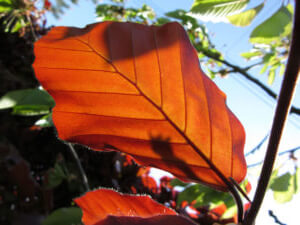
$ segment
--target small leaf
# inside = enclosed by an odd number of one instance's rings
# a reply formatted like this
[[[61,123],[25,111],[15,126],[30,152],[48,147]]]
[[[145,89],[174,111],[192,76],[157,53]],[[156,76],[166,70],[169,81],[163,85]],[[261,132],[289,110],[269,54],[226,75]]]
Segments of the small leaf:
[[[281,63],[279,71],[279,76],[282,76],[284,74],[285,70],[285,64]]]
[[[58,186],[62,183],[63,180],[67,178],[67,174],[66,176],[64,169],[60,163],[55,163],[53,170],[52,168],[48,173],[48,183],[47,188],[54,188]]]
[[[242,27],[250,25],[253,20],[259,12],[260,12],[264,5],[264,2],[256,7],[245,11],[241,13],[232,15],[227,17],[230,23],[234,25]]]
[[[290,11],[287,7],[283,6],[269,18],[253,30],[250,36],[250,42],[255,43],[263,43],[267,44],[273,41],[280,40],[281,35],[285,36],[286,32],[287,34],[291,28],[292,27],[288,24],[291,24],[292,20],[292,15]]]
[[[75,202],[82,208],[83,212],[82,222],[83,221],[85,225],[124,225],[162,225],[166,224],[183,225],[196,225],[184,217],[180,216],[174,211],[161,204],[157,203],[148,196],[136,196],[125,194],[121,194],[115,191],[107,189],[100,189],[98,190],[88,192],[82,197],[75,199]]]
[[[279,203],[284,203],[289,201],[292,199],[295,192],[294,187],[294,180],[293,176],[289,173],[285,173],[285,174],[275,178],[270,187],[273,190],[274,194],[274,199]]]
[[[1,97],[0,102],[0,109],[4,109],[13,108],[13,114],[24,115],[36,115],[45,114],[49,113],[50,108],[52,108],[55,104],[55,103],[51,96],[46,92],[42,90],[36,89],[25,89],[21,90],[13,91],[7,93],[3,96]]]
[[[208,21],[218,22],[219,21],[227,21],[227,16],[233,15],[240,12],[246,7],[249,2],[249,0],[195,0],[190,11],[189,15],[201,20]]]
[[[268,78],[268,82],[270,85],[273,84],[273,83],[275,79],[276,73],[276,69],[270,69],[269,71]]]
[[[46,218],[42,223],[41,225],[79,225],[83,224],[81,222],[82,212],[80,208],[75,207],[72,207],[68,208],[60,208],[51,213],[50,215],[46,217]]]
[[[258,56],[261,56],[262,54],[262,52],[260,51],[251,51],[249,52],[245,52],[240,54],[241,56],[248,60],[252,59]]]

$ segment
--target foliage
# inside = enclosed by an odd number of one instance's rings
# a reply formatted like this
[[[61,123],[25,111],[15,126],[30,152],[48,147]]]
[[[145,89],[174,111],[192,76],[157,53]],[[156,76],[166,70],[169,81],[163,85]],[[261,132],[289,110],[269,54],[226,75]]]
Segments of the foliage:
[[[270,188],[273,192],[274,196],[274,199],[279,203],[285,203],[291,201],[294,195],[298,193],[299,193],[300,177],[300,171],[298,167],[296,167],[295,171],[296,172],[292,174],[289,172],[285,173],[279,176],[277,175],[278,171],[279,170],[274,171],[273,179],[271,179],[270,184]]]
[[[49,110],[53,105],[53,101],[39,88],[30,65],[33,60],[32,44],[34,40],[47,32],[44,26],[46,22],[45,12],[51,10],[58,16],[62,13],[68,3],[63,1],[45,1],[37,6],[36,2],[28,1],[0,0],[1,45],[0,62],[1,75],[0,80],[1,103],[16,90],[20,93],[25,93],[29,90],[38,94],[23,103],[17,96],[18,101],[10,102],[10,108],[0,110],[0,121],[2,125],[0,131],[0,224],[13,224],[22,214],[31,215],[37,220],[49,214],[43,222],[58,224],[66,219],[64,212],[75,213],[78,217],[81,211],[73,206],[72,199],[81,195],[85,192],[75,161],[69,153],[67,146],[57,140],[54,132]],[[149,174],[149,169],[142,168],[135,163],[132,158],[113,152],[105,154],[89,151],[81,146],[75,146],[87,175],[91,188],[96,188],[100,186],[115,188],[121,192],[132,193],[148,193],[156,200],[172,208],[178,213],[187,217],[200,224],[226,223],[236,221],[235,211],[228,210],[232,205],[232,200],[225,194],[201,185],[184,183],[176,179],[162,178],[159,185]],[[98,4],[96,11],[99,20],[125,21],[161,25],[175,20],[184,26],[192,43],[196,48],[200,61],[207,67],[206,71],[211,78],[217,75],[224,76],[228,75],[233,68],[220,62],[225,60],[222,54],[211,43],[208,30],[202,22],[192,17],[196,14],[202,19],[204,14],[206,19],[216,18],[222,21],[226,21],[238,26],[246,26],[252,23],[264,9],[264,1],[252,8],[247,7],[248,1],[223,0],[223,7],[217,7],[221,1],[195,1],[193,13],[179,9],[168,13],[162,17],[157,17],[153,9],[146,5],[140,8],[128,8],[123,0],[115,0],[105,4]],[[291,19],[293,12],[291,5],[282,4],[280,8],[253,30],[250,40],[253,45],[252,50],[241,55],[247,60],[256,60],[256,65],[261,66],[261,72],[268,75],[270,85],[274,80],[277,74],[282,74],[284,70],[291,38]],[[274,192],[274,199],[281,202],[288,202],[299,190],[299,169],[294,173],[285,173],[280,175],[275,171],[269,188]],[[206,11],[197,7],[203,3],[210,4]],[[24,117],[22,111],[31,116]],[[31,224],[28,219],[21,222]],[[269,31],[268,26],[277,28]],[[179,186],[182,192],[176,191]],[[38,216],[33,213],[38,211]],[[192,197],[186,194],[190,192]]]
[[[217,21],[221,21],[228,16],[238,13],[246,7],[249,2],[249,0],[195,0],[194,4],[192,6],[191,10],[191,15],[192,15],[199,19],[206,20]]]

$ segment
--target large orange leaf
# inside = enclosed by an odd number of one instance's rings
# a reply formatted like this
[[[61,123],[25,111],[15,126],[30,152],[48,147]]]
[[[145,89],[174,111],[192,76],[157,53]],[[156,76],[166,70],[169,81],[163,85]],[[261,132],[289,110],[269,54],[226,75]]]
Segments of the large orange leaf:
[[[157,225],[171,224],[175,225],[195,225],[193,222],[179,215],[174,211],[161,204],[157,203],[148,196],[136,196],[125,194],[121,194],[115,191],[107,189],[99,189],[99,190],[88,192],[82,197],[75,199],[75,202],[80,206],[83,211],[83,215],[82,220],[85,225]]]
[[[86,145],[96,150],[101,150],[108,145],[113,146],[135,157],[140,163],[160,168],[168,171],[179,177],[196,181],[200,181],[220,189],[226,189],[226,185],[218,177],[207,162],[211,162],[227,177],[232,177],[238,182],[242,181],[246,172],[246,166],[243,154],[243,150],[245,135],[242,125],[227,107],[225,102],[226,97],[206,75],[200,69],[197,53],[192,46],[183,28],[177,23],[170,23],[160,27],[130,23],[104,22],[87,26],[83,29],[64,27],[57,27],[52,30],[35,44],[35,57],[34,68],[38,79],[46,90],[54,97],[56,105],[53,111],[53,120],[61,139]]]

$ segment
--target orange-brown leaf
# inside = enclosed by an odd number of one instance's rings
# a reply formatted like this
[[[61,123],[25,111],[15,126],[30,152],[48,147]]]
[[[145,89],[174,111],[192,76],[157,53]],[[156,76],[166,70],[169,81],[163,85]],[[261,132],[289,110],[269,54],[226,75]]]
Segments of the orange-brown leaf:
[[[173,221],[177,224],[193,225],[193,223],[186,219],[180,216],[174,211],[161,204],[157,203],[148,196],[136,196],[125,194],[121,194],[115,191],[107,189],[99,189],[99,190],[88,192],[82,197],[75,199],[75,202],[80,206],[83,211],[83,215],[82,220],[85,225],[101,225],[108,224],[112,225],[114,224],[127,225],[136,224],[163,225],[167,221]]]
[[[192,46],[183,28],[177,23],[170,23],[160,27],[130,23],[104,22],[87,26],[83,29],[63,27],[54,28],[45,36],[35,44],[35,58],[34,67],[37,77],[45,89],[54,97],[56,105],[53,111],[53,119],[60,138],[69,141],[84,144],[96,150],[101,150],[107,145],[113,146],[133,156],[141,163],[166,170],[181,178],[202,182],[220,189],[226,189],[226,185],[222,182],[212,170],[205,159],[209,160],[227,177],[232,177],[238,182],[242,181],[246,172],[246,166],[243,154],[245,135],[242,125],[227,107],[225,103],[226,97],[206,75],[200,69],[197,53]]]

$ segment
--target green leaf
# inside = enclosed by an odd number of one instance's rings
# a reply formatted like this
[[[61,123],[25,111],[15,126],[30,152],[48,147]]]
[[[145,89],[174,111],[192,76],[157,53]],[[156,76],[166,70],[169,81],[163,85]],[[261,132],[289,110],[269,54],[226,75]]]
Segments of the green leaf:
[[[52,118],[52,113],[50,113],[46,115],[41,118],[37,121],[35,123],[36,126],[45,127],[52,127],[54,126]]]
[[[276,177],[270,187],[273,190],[274,194],[274,199],[279,203],[284,203],[289,201],[292,199],[295,192],[294,185],[294,180],[293,176],[289,173],[286,173],[278,177]]]
[[[6,13],[12,10],[13,8],[13,4],[11,0],[0,0],[0,13]]]
[[[198,24],[196,19],[188,15],[186,11],[181,9],[177,9],[179,10],[172,11],[165,14],[166,16],[176,19],[183,21],[181,23],[185,25],[186,25],[190,22],[193,26],[194,28],[198,27]]]
[[[67,176],[62,165],[60,163],[56,163],[54,167],[55,168],[50,169],[48,173],[48,183],[47,188],[54,188],[58,186],[62,183],[63,180],[67,178]]]
[[[194,17],[201,20],[210,21],[227,21],[226,15],[227,16],[233,15],[240,12],[246,7],[249,2],[249,0],[195,0],[193,4],[189,14]]]
[[[0,110],[3,109],[7,109],[12,108],[13,110],[13,114],[24,115],[36,115],[47,114],[52,107],[54,107],[55,103],[51,96],[45,91],[44,90],[34,89],[21,89],[23,90],[12,91],[7,93],[3,96],[0,99]]]
[[[47,217],[46,218],[42,223],[42,225],[79,225],[83,224],[81,222],[82,212],[80,208],[76,207],[70,207],[68,208],[61,208],[56,210]]]
[[[186,183],[176,178],[174,179],[172,179],[170,183],[171,185],[171,186],[175,187],[176,186],[185,187],[190,183]]]
[[[236,26],[238,26],[242,27],[250,25],[253,20],[259,12],[260,12],[264,5],[264,2],[256,7],[245,11],[241,13],[233,15],[227,17],[230,23]]]
[[[297,166],[296,171],[294,177],[294,184],[295,190],[295,194],[299,193],[300,189],[300,170]]]
[[[187,186],[178,196],[177,200],[177,204],[178,206],[184,201],[188,201],[189,203],[195,200],[196,200],[195,207],[204,206],[209,206],[213,207],[218,205],[223,202],[225,202],[225,205],[227,200],[229,206],[235,203],[228,202],[231,198],[229,194],[224,192],[219,192],[213,189],[200,184],[194,184],[196,185]]]
[[[275,79],[276,73],[276,69],[270,69],[269,71],[268,78],[268,82],[270,85],[273,84],[273,83]]]
[[[284,36],[290,32],[291,28],[292,27],[288,24],[291,24],[292,20],[292,14],[288,7],[283,6],[269,18],[253,30],[250,36],[250,42],[255,43],[263,43],[268,44],[273,41],[280,40],[281,37]]]
[[[240,54],[241,56],[248,60],[249,60],[255,57],[263,55],[262,54],[262,52],[260,51],[251,51],[249,52],[245,52]]]
[[[285,70],[285,64],[281,64],[280,67],[279,71],[279,75],[282,76],[284,74]]]

